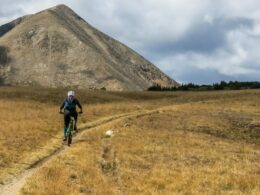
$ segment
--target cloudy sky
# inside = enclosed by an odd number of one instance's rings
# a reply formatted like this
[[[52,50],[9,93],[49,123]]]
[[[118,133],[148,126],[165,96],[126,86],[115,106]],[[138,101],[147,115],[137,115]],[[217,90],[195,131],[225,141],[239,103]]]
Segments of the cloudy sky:
[[[222,80],[256,81],[260,81],[260,0],[254,0],[169,0],[72,0],[46,0],[42,1],[28,0],[0,0],[0,25],[25,14],[31,14],[50,7],[63,3],[70,7],[89,23],[95,27],[132,48],[156,65],[167,74],[181,83],[186,83],[190,82],[202,84],[218,82]]]

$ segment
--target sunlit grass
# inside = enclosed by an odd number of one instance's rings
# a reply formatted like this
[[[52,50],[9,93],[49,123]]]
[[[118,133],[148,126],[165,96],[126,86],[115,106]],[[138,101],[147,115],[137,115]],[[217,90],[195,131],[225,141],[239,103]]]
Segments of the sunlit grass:
[[[2,95],[0,99],[0,124],[1,122],[0,131],[1,138],[0,139],[0,164],[1,168],[0,177],[0,183],[4,183],[23,170],[29,167],[37,161],[60,147],[62,144],[61,140],[63,135],[63,116],[58,114],[60,104],[66,96],[66,90],[52,89],[37,89],[8,87],[4,87],[0,89]],[[88,91],[82,91],[81,98],[84,109],[84,114],[79,116],[79,124],[81,124],[100,119],[100,118],[143,109],[149,109],[160,106],[159,102],[155,103],[150,103],[145,101],[129,100],[125,97],[121,97],[120,94],[114,95],[107,92],[93,91],[93,94]],[[59,97],[59,103],[56,102]],[[166,100],[163,104],[167,104]],[[118,100],[118,103],[113,102]]]
[[[42,104],[38,102],[28,101],[20,101],[0,100],[0,120],[1,124],[0,129],[1,134],[0,145],[1,149],[0,154],[0,167],[1,165],[0,181],[2,182],[10,176],[18,172],[23,168],[27,167],[37,159],[42,155],[40,154],[38,155],[37,151],[43,152],[42,149],[45,148],[48,150],[54,147],[58,147],[54,141],[59,130],[61,121],[54,107]],[[53,142],[53,145],[49,145],[47,144]]]
[[[260,90],[255,90],[242,91],[157,93],[145,92],[126,92],[122,93],[99,91],[78,91],[78,96],[84,106],[84,114],[79,117],[79,125],[83,130],[86,125],[96,120],[126,113],[133,113],[129,119],[119,119],[95,128],[90,131],[83,132],[82,136],[75,139],[70,149],[66,150],[50,161],[35,173],[23,189],[24,194],[41,194],[137,194],[220,194],[224,193],[237,194],[256,194],[260,192],[259,187],[260,169],[259,165],[260,157],[259,151],[260,141]],[[62,138],[63,116],[58,114],[59,106],[66,94],[66,90],[60,89],[0,88],[0,92],[5,92],[0,99],[0,135],[0,164],[1,168],[0,181],[2,183],[30,166],[36,161],[52,152],[62,145]],[[104,132],[110,129],[116,134],[111,138],[104,137]],[[158,111],[145,116],[133,116],[154,109]]]
[[[184,130],[183,124],[177,124],[174,120],[175,112],[164,111],[158,113],[136,118],[134,117],[113,122],[106,124],[85,133],[78,139],[74,143],[72,147],[49,162],[29,179],[27,185],[23,188],[23,193],[44,194],[48,193],[69,194],[89,193],[98,194],[185,194],[220,194],[224,193],[239,194],[247,193],[256,194],[260,192],[259,184],[260,180],[259,173],[260,167],[259,163],[260,157],[260,152],[258,148],[251,144],[216,137],[209,134],[199,133]],[[114,135],[111,139],[103,134],[109,129],[114,130]]]
[[[257,98],[249,97],[241,100],[234,97],[233,101],[216,100],[207,102],[187,103],[165,107],[157,112],[140,117],[132,117],[108,123],[84,133],[81,137],[76,140],[71,148],[49,162],[29,179],[27,184],[23,189],[24,193],[44,194],[48,193],[71,194],[89,193],[98,194],[226,194],[260,194],[260,166],[259,133],[251,133],[257,131],[258,125],[250,126],[251,122],[255,124],[258,119],[258,111],[252,103],[252,99],[257,102]],[[55,171],[55,181],[62,181],[54,186],[46,189],[50,182],[43,179],[51,177],[49,171]],[[105,132],[110,129],[114,131],[114,135],[111,139],[105,136]],[[247,117],[247,125],[239,125]],[[242,133],[240,128],[245,129]]]

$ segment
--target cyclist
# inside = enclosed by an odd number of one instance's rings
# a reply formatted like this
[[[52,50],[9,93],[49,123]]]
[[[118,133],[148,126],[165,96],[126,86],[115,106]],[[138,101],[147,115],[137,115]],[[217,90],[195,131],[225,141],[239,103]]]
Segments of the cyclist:
[[[75,92],[73,91],[68,91],[68,96],[63,102],[60,107],[60,113],[63,113],[62,110],[64,109],[64,137],[63,141],[66,141],[67,137],[66,136],[67,129],[70,121],[70,116],[73,116],[75,119],[75,124],[74,129],[77,133],[77,125],[76,127],[78,113],[77,113],[76,107],[77,105],[80,109],[80,111],[79,113],[83,113],[82,111],[82,107],[79,101],[75,97]]]

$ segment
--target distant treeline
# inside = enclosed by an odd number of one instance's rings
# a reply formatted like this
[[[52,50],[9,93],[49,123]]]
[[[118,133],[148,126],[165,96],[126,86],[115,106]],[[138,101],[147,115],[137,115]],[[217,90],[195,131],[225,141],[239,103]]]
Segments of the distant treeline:
[[[260,82],[246,82],[232,81],[228,82],[222,81],[219,83],[215,83],[211,85],[199,85],[191,83],[185,84],[183,84],[178,87],[163,87],[159,85],[154,85],[147,89],[150,91],[199,91],[218,90],[232,90],[251,89],[259,89],[260,87]]]

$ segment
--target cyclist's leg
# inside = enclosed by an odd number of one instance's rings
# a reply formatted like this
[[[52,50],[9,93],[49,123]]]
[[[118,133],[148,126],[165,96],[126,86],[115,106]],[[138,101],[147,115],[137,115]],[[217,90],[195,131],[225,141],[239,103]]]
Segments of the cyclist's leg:
[[[70,121],[70,115],[71,113],[67,110],[65,110],[64,113],[64,137],[66,138],[67,129]]]

